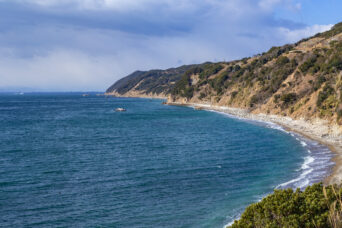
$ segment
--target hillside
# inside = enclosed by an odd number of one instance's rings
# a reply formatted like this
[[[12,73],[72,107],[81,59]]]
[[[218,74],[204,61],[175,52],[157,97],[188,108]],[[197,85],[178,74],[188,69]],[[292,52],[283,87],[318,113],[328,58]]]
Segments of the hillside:
[[[183,74],[188,70],[196,66],[194,65],[186,65],[176,68],[172,68],[165,70],[136,71],[133,73],[119,80],[111,86],[106,90],[106,94],[109,95],[132,97],[140,96],[161,97],[165,97],[170,93],[176,82],[180,80]]]
[[[342,23],[334,26],[331,30],[300,41],[294,44],[271,48],[268,52],[252,57],[230,62],[207,63],[165,70],[157,70],[145,72],[136,72],[120,80],[107,90],[107,94],[122,95],[153,96],[168,97],[168,103],[197,103],[240,108],[245,109],[252,113],[276,114],[282,116],[288,116],[295,119],[301,118],[312,119],[316,118],[333,123],[342,124]]]

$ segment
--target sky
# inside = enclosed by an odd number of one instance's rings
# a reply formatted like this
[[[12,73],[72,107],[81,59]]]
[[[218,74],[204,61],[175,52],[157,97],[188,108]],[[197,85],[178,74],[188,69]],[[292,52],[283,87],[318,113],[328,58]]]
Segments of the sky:
[[[169,0],[0,0],[0,91],[104,91],[117,80],[137,70],[162,69],[188,64],[200,63],[208,61],[227,61],[250,56],[266,51],[273,46],[278,46],[295,42],[301,39],[329,29],[341,20],[342,1],[338,0]]]

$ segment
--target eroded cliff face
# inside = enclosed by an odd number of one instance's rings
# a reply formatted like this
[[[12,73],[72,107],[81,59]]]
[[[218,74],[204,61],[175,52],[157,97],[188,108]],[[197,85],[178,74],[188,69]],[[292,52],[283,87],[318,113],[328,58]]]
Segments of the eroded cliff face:
[[[114,95],[125,96],[154,97],[168,97],[168,103],[182,103],[186,104],[195,103],[240,108],[254,114],[263,113],[290,117],[294,119],[301,119],[313,122],[323,122],[334,127],[335,131],[341,131],[342,113],[342,24],[337,24],[329,31],[301,41],[295,44],[271,48],[268,52],[249,58],[245,58],[238,61],[214,63],[206,63],[189,67],[179,76],[172,81],[163,80],[158,84],[161,89],[152,91],[150,87],[140,88],[146,79],[139,80],[123,93],[119,93],[117,89],[110,92]]]

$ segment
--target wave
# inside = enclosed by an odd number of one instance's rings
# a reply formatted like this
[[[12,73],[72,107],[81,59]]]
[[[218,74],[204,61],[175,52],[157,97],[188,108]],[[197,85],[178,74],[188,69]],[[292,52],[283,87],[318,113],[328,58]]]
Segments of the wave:
[[[309,169],[310,167],[309,165],[316,160],[311,156],[308,156],[304,158],[304,162],[301,167],[302,170]]]
[[[294,189],[299,188],[303,190],[304,189],[311,184],[320,182],[331,173],[332,168],[334,164],[331,160],[333,156],[332,152],[330,150],[327,146],[323,145],[316,141],[306,138],[299,134],[291,131],[287,131],[281,126],[275,123],[271,122],[256,120],[235,116],[234,115],[214,110],[208,110],[210,111],[222,114],[232,118],[255,123],[261,123],[263,126],[281,131],[291,135],[293,137],[306,149],[306,155],[303,159],[303,163],[301,164],[300,169],[296,170],[296,176],[292,179],[280,184],[275,187],[275,189],[281,189],[290,188]],[[229,226],[233,224],[235,220],[240,218],[241,214],[240,215],[224,226],[224,227]],[[261,198],[258,202],[262,200]]]
[[[296,177],[286,182],[280,184],[275,188],[299,188],[303,189],[309,185],[322,181],[325,177],[329,175],[334,164],[331,160],[333,156],[332,152],[330,150],[327,146],[323,145],[316,141],[307,138],[297,133],[290,131],[285,130],[283,127],[278,124],[272,122],[250,119],[242,117],[235,116],[221,111],[213,110],[208,110],[210,111],[222,114],[232,118],[254,123],[259,123],[266,127],[284,132],[291,135],[293,137],[306,149],[307,155],[303,158],[303,162],[300,169],[296,171],[299,172]]]
[[[322,181],[322,179],[329,175],[334,164],[331,160],[333,155],[328,147],[317,142],[306,138],[296,133],[292,133],[295,138],[299,141],[302,146],[306,148],[307,157],[305,155],[301,168],[296,172],[300,172],[298,176],[288,181],[278,185],[276,188],[298,188],[303,189],[312,184]]]
[[[308,146],[307,145],[304,141],[300,141],[301,145],[304,147]]]

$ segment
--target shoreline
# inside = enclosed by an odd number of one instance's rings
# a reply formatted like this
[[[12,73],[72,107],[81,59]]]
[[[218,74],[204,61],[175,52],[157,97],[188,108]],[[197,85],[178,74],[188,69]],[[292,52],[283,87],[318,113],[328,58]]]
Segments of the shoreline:
[[[257,114],[250,113],[246,110],[237,108],[232,108],[224,106],[219,106],[195,103],[168,102],[167,105],[184,106],[191,107],[202,110],[215,111],[241,118],[248,120],[274,123],[280,126],[288,132],[292,132],[300,135],[306,138],[317,142],[320,144],[325,146],[329,149],[333,156],[331,160],[334,164],[332,169],[328,176],[323,177],[322,181],[325,185],[332,184],[340,184],[342,181],[342,140],[338,136],[334,136],[325,134],[319,134],[321,133],[320,129],[323,127],[318,124],[314,124],[304,120],[294,120],[288,117],[284,117],[275,115],[261,114],[263,113]]]

